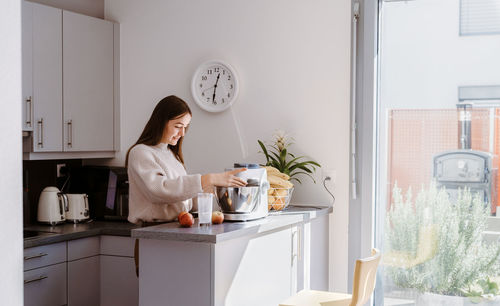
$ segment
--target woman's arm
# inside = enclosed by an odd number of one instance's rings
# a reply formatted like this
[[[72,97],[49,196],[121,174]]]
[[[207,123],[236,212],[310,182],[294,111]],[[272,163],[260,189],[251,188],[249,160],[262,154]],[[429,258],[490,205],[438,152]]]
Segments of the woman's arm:
[[[139,185],[140,189],[144,191],[145,196],[149,198],[152,203],[173,203],[189,199],[195,197],[198,192],[202,192],[201,175],[197,174],[180,176],[174,179],[167,178],[166,174],[156,161],[152,152],[141,150],[131,150],[129,157],[129,180]]]
[[[237,173],[247,170],[246,168],[240,168],[234,170],[220,173],[216,173],[206,174],[201,176],[201,183],[203,190],[213,190],[214,186],[229,187],[241,187],[246,185],[246,181],[241,178],[236,176]]]

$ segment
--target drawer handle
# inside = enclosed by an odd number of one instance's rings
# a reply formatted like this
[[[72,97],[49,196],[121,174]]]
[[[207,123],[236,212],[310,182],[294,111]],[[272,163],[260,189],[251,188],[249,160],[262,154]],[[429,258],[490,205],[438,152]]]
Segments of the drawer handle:
[[[33,282],[42,280],[47,278],[47,276],[40,276],[40,277],[33,279],[28,280],[24,280],[24,284],[27,284]]]
[[[30,256],[26,256],[25,255],[24,260],[28,260],[36,258],[40,258],[41,257],[49,255],[46,253],[41,253],[39,254]]]

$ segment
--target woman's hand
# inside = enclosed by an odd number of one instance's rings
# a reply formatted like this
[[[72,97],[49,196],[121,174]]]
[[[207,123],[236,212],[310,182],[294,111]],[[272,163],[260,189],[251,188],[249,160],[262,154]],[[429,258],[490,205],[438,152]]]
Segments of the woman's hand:
[[[246,181],[241,178],[236,176],[236,174],[247,170],[246,168],[239,168],[234,170],[220,173],[214,173],[202,175],[201,182],[203,190],[213,190],[213,187],[217,186],[224,187],[242,187],[247,185]]]

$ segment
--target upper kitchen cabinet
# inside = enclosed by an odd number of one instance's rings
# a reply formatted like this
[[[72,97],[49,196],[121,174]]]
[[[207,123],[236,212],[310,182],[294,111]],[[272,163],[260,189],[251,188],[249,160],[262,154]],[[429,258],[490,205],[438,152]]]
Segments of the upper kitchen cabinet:
[[[32,79],[32,65],[33,45],[32,41],[33,37],[33,7],[31,3],[23,1],[22,4],[22,94],[23,98],[22,113],[22,123],[23,131],[33,131],[33,119],[32,98],[33,94]]]
[[[24,159],[98,158],[113,157],[117,141],[118,104],[116,95],[117,87],[115,56],[117,43],[118,27],[112,22],[59,9],[34,3],[23,1],[23,131],[32,131],[29,137],[24,137]]]
[[[64,107],[63,111],[64,125],[64,151],[113,151],[113,34],[113,22],[65,11],[63,11],[63,95]]]
[[[62,152],[62,142],[62,57],[62,10],[32,3],[28,5],[25,2],[26,8],[32,7],[32,85],[31,106],[33,110],[33,152]]]

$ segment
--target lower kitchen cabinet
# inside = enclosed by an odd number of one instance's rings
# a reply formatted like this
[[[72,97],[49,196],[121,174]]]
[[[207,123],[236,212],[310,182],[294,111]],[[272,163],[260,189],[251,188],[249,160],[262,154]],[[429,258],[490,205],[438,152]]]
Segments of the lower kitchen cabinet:
[[[57,264],[31,270],[24,272],[24,306],[50,306],[67,305],[66,272],[66,262]]]
[[[112,306],[116,305],[125,306],[137,306],[139,298],[139,282],[135,271],[134,250],[135,238],[110,236],[101,235],[100,254],[100,298],[101,306]]]
[[[126,306],[138,306],[138,279],[135,272],[135,265],[134,258],[114,256],[100,255],[100,267],[101,265],[100,276],[101,281],[100,292],[101,306],[111,306],[115,305]]]
[[[246,236],[215,243],[146,239],[140,239],[140,286],[139,305],[176,305],[221,306],[225,305],[252,306],[276,305],[291,295],[296,289],[298,236],[296,226],[291,226],[280,230]]]
[[[67,255],[68,259],[67,266],[68,271],[67,275],[68,291],[68,306],[100,306],[100,236],[85,238],[67,241]]]
[[[68,262],[67,267],[68,271],[67,275],[68,291],[68,306],[96,306],[100,305],[100,255],[91,257],[80,259],[74,261]]]
[[[135,272],[135,264],[133,255],[135,239],[127,237],[110,236],[103,235],[74,240],[24,249],[24,294],[25,306],[58,306],[62,305],[75,306],[138,306],[138,279]]]

